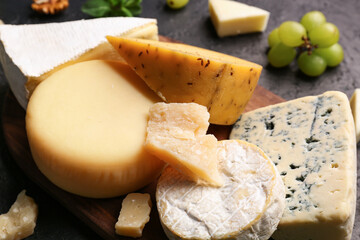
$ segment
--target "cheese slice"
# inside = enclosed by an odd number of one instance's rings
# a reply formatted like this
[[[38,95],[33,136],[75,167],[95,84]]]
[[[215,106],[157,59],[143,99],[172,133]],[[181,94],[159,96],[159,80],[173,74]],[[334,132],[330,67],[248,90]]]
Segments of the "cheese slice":
[[[272,162],[260,149],[253,145],[242,141],[232,140],[218,141],[217,155],[220,161],[220,171],[225,182],[223,187],[218,188],[200,185],[188,180],[186,177],[170,166],[164,170],[158,182],[156,193],[157,206],[161,222],[167,237],[172,240],[177,239],[252,239],[267,240],[275,230],[284,210],[285,202],[284,186],[280,176]]]
[[[110,35],[154,39],[158,39],[156,20],[141,18],[114,17],[110,18],[104,18],[57,23],[26,25],[0,25],[0,55],[5,75],[15,96],[23,108],[26,108],[27,102],[27,95],[30,95],[37,85],[52,74],[66,66],[77,62],[95,59],[110,60],[116,60],[120,59],[117,53],[107,42],[105,36]]]
[[[356,89],[353,94],[350,100],[350,104],[354,120],[355,125],[356,137],[356,141],[359,142],[360,140],[360,89]]]
[[[3,240],[22,239],[27,237],[33,234],[35,229],[38,212],[38,207],[34,200],[30,197],[25,194],[25,189],[18,194],[18,195],[16,200],[6,214],[0,214],[0,239]]]
[[[234,123],[244,109],[252,94],[256,86],[262,70],[261,66],[235,57],[192,46],[181,44],[136,39],[108,37],[108,40],[125,60],[146,83],[149,87],[159,95],[165,102],[183,102],[187,103],[194,102],[207,107],[210,114],[210,123],[229,125]]]
[[[307,97],[259,109],[243,114],[232,130],[230,138],[248,141],[262,148],[267,155],[273,160],[283,178],[286,189],[286,208],[277,231],[273,235],[274,240],[281,240],[289,239],[296,240],[310,239],[315,240],[350,240],[354,221],[356,198],[356,149],[354,124],[348,99],[346,95],[340,92],[327,92],[322,95]]]
[[[149,107],[160,100],[126,64],[101,60],[94,60],[74,64],[55,73],[37,87],[30,99],[26,115],[26,130],[32,155],[41,172],[56,185],[65,190],[82,196],[99,198],[119,196],[139,189],[152,181],[157,177],[164,166],[163,162],[145,151],[144,145]]]
[[[148,151],[156,156],[160,159],[170,164],[197,183],[208,184],[216,186],[221,186],[223,182],[218,170],[218,160],[216,154],[217,144],[217,140],[213,134],[205,135],[209,125],[209,114],[204,106],[194,103],[156,103],[150,109],[145,146]]]
[[[151,202],[150,195],[147,193],[141,194],[143,193],[129,193],[125,198],[122,203],[122,207],[119,215],[117,223],[115,225],[115,229],[116,233],[123,236],[136,237],[142,237],[142,232],[146,224],[150,219],[149,215],[150,215],[152,203]]]
[[[252,6],[246,5],[246,4],[231,0],[209,0],[209,8],[210,16],[219,37],[231,36],[234,35],[255,32],[264,32],[267,26],[270,14],[268,11]]]

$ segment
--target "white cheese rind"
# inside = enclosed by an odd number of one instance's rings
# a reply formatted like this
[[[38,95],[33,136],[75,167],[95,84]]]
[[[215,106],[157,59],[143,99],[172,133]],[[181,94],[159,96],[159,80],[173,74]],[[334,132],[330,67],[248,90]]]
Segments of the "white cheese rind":
[[[353,94],[350,100],[350,104],[354,120],[355,126],[356,137],[356,141],[359,142],[360,140],[360,89],[356,89]]]
[[[283,178],[286,189],[286,208],[277,231],[273,235],[273,239],[308,239],[319,240],[326,239],[331,240],[350,239],[354,221],[356,198],[356,147],[354,129],[354,125],[348,100],[345,94],[338,92],[327,92],[323,95],[303,98],[259,109],[243,114],[234,127],[229,138],[248,141],[262,148],[267,155],[273,160]]]
[[[148,33],[144,32],[143,28],[151,28],[157,35],[156,19],[139,18],[113,17],[111,18],[103,18],[56,23],[25,25],[0,25],[0,55],[5,75],[15,96],[18,100],[22,107],[26,108],[27,100],[27,92],[24,86],[29,78],[37,78],[59,66],[65,64],[70,61],[76,60],[91,50],[101,45],[109,45],[108,49],[115,52],[108,43],[105,37],[108,35],[117,36],[133,36],[133,31],[140,31],[139,34],[146,37]],[[109,59],[103,56],[98,57],[90,54],[89,59],[116,60],[114,59]]]
[[[253,145],[240,141],[228,140],[218,142],[218,155],[220,163],[220,171],[224,180],[224,186],[218,188],[195,184],[170,166],[164,170],[159,180],[156,192],[157,206],[163,228],[169,239],[268,239],[275,230],[283,212],[284,204],[284,187],[280,176],[270,159],[265,156],[262,151]]]

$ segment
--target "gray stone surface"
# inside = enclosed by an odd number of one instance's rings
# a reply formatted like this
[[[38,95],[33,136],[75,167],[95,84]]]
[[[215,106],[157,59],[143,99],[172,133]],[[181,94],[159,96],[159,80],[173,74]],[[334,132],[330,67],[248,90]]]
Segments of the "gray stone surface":
[[[360,1],[356,0],[320,0],[316,1],[310,0],[293,1],[285,0],[244,0],[243,2],[258,6],[271,12],[268,28],[265,33],[257,33],[234,37],[218,38],[213,27],[208,14],[207,0],[191,0],[187,7],[176,12],[165,7],[165,0],[143,0],[143,10],[142,17],[148,17],[157,18],[160,34],[176,39],[182,42],[218,51],[250,60],[263,65],[264,69],[259,83],[266,88],[288,100],[308,95],[316,95],[328,90],[338,90],[344,92],[350,97],[355,88],[360,88],[359,74],[360,70],[360,14]],[[268,65],[266,57],[268,33],[282,22],[288,20],[298,21],[302,15],[311,10],[320,10],[326,14],[328,21],[335,23],[339,27],[341,35],[340,40],[345,52],[345,60],[340,66],[327,70],[324,75],[317,78],[309,78],[299,72],[295,63],[283,69],[276,69]],[[37,186],[27,179],[12,160],[6,147],[1,128],[0,133],[0,213],[6,212],[20,191],[24,188],[28,189],[28,193],[41,205],[41,209],[35,234],[28,239],[100,239],[92,231],[45,193]],[[9,24],[24,24],[65,21],[89,18],[79,10],[84,0],[70,0],[70,7],[63,13],[56,16],[42,16],[34,13],[30,8],[30,0],[0,0],[0,19]],[[4,96],[9,87],[0,67],[0,109],[2,106]],[[356,215],[356,223],[353,235],[353,240],[360,240],[360,204],[358,204]],[[358,203],[360,203],[360,194],[358,190]],[[360,178],[358,178],[358,186],[360,183]],[[358,163],[360,158],[358,154]],[[358,152],[360,148],[358,144]]]

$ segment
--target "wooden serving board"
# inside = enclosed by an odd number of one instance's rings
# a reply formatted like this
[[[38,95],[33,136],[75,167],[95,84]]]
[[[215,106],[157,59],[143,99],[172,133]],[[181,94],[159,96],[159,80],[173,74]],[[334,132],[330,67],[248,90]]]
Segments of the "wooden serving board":
[[[64,206],[91,228],[104,239],[133,239],[123,237],[116,235],[114,227],[120,211],[123,197],[107,199],[92,199],[78,196],[67,192],[59,188],[53,184],[39,171],[32,158],[25,130],[25,112],[17,102],[13,94],[9,91],[6,96],[2,114],[4,136],[11,155],[17,164],[28,177],[56,199]],[[146,225],[141,239],[146,240],[159,239],[167,239],[162,229],[156,208],[154,192],[156,186],[156,181],[138,192],[147,192],[151,194],[153,205],[150,218],[150,222]],[[261,107],[282,102],[285,100],[260,86],[257,86],[251,99],[247,106],[245,111],[249,111]],[[232,126],[220,126],[210,125],[209,133],[215,134],[219,140],[228,138]],[[161,41],[170,41],[168,38],[162,37]]]

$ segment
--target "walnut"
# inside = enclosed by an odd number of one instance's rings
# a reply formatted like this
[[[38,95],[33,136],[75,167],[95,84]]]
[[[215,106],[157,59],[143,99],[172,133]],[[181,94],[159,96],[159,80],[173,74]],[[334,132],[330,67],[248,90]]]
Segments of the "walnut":
[[[40,13],[47,14],[55,14],[67,8],[69,4],[68,0],[33,0],[33,2],[31,6],[33,10],[34,10]]]

